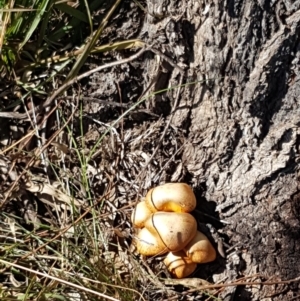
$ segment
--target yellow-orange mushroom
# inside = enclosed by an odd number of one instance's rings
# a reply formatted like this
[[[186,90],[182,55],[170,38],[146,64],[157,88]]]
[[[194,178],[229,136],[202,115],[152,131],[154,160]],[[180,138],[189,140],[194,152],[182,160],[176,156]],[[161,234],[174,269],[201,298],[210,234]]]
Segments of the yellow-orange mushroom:
[[[193,191],[190,186],[184,183],[169,183],[153,188],[146,194],[145,201],[149,209],[153,212],[161,211],[172,212],[183,212],[188,213],[195,209],[196,205],[196,199]]]
[[[137,249],[140,254],[149,256],[154,255],[161,254],[168,251],[176,252],[181,250],[195,237],[197,230],[197,224],[195,218],[191,215],[187,213],[158,212],[151,215],[145,222],[145,227],[138,233],[137,242],[136,240]]]
[[[149,218],[152,213],[146,204],[145,201],[142,201],[138,203],[136,207],[133,211],[131,216],[131,220],[134,226],[138,228],[143,228],[144,226],[145,221]]]
[[[160,255],[165,253],[168,252],[164,244],[162,244],[161,240],[151,233],[147,228],[142,228],[139,232],[137,236],[134,240],[137,250],[140,254],[147,256],[151,256]]]
[[[194,238],[185,246],[184,250],[186,254],[193,262],[198,263],[205,263],[213,261],[216,259],[216,252],[214,248],[211,243],[205,235],[199,231],[198,230]]]
[[[197,265],[196,263],[192,262],[192,260],[186,256],[186,254],[182,251],[178,251],[180,252],[170,252],[165,259],[164,262],[168,270],[174,278],[183,278],[187,277],[193,273],[196,269]]]

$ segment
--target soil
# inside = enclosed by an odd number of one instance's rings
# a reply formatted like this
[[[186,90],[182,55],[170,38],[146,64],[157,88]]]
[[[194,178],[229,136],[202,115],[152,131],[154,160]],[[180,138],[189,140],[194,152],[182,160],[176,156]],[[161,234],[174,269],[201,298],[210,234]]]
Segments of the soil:
[[[95,164],[117,181],[114,206],[118,208],[143,195],[150,188],[165,182],[185,182],[193,186],[198,202],[197,209],[194,214],[202,231],[207,234],[218,250],[218,257],[215,262],[201,266],[194,276],[213,282],[232,282],[251,275],[260,274],[259,280],[278,281],[298,278],[300,269],[300,187],[299,183],[300,121],[300,1],[279,0],[275,1],[247,1],[147,0],[148,14],[143,13],[132,1],[123,1],[114,18],[119,22],[105,29],[101,43],[116,41],[122,39],[138,38],[150,45],[149,51],[135,61],[95,73],[87,80],[81,82],[84,105],[86,145],[88,149],[107,127],[146,92],[170,89],[148,98],[118,123],[99,147],[98,154],[92,158]],[[300,282],[287,284],[235,286],[224,288],[218,296],[221,300],[231,301],[244,300],[300,300]],[[108,58],[121,59],[133,55],[133,49],[107,54]],[[93,55],[89,61],[89,68],[103,64],[107,57]],[[100,195],[104,188],[99,184],[104,179],[98,178],[95,188]],[[127,226],[120,226],[120,219],[116,218],[112,225],[125,231]],[[190,293],[191,300],[199,300],[196,293]],[[149,266],[155,271],[157,262]],[[176,88],[180,83],[189,84]]]
[[[149,117],[142,123],[152,127],[158,122],[163,128],[172,117],[169,130],[145,175],[145,188],[166,181],[184,181],[192,184],[199,201],[198,210],[220,220],[198,216],[199,223],[210,224],[224,243],[225,260],[220,256],[219,261],[200,271],[198,277],[206,279],[233,281],[244,276],[259,273],[270,279],[293,279],[299,276],[300,222],[299,216],[300,200],[298,167],[299,155],[299,141],[300,106],[297,100],[300,92],[300,47],[299,41],[300,17],[300,1],[247,1],[179,1],[149,0],[147,4],[153,15],[144,19],[138,36],[166,55],[175,63],[186,70],[184,82],[200,81],[201,83],[186,86],[180,90],[179,102],[173,113],[172,108],[176,100],[176,90],[160,94],[145,103],[146,109],[164,118]],[[220,296],[222,300],[287,300],[299,294],[299,283],[294,284],[239,288],[233,287],[225,289]],[[180,73],[166,62],[159,65],[160,73],[155,79],[155,90],[179,85]],[[138,67],[145,75],[153,74],[151,66],[155,65],[155,59],[147,55]],[[171,159],[172,164],[160,175],[155,165]],[[129,70],[126,87],[134,85],[135,78]],[[172,158],[175,151],[169,144],[176,144],[180,151]],[[142,82],[144,90],[150,80],[145,78]],[[142,148],[148,155],[152,155],[151,149]]]

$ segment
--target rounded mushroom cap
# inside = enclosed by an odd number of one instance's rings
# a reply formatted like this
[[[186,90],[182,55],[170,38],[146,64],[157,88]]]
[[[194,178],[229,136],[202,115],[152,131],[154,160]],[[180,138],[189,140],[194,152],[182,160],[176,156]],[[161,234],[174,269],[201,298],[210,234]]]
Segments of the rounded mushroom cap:
[[[197,264],[191,261],[191,259],[187,257],[185,253],[183,251],[179,251],[174,253],[170,252],[165,259],[164,262],[172,276],[176,278],[183,278],[187,277],[191,274],[196,270]]]
[[[186,253],[186,254],[193,262],[198,263],[205,263],[213,261],[216,259],[216,252],[214,248],[206,236],[202,233],[198,231],[195,237],[188,243],[184,249]]]
[[[196,198],[190,186],[184,183],[169,183],[156,187],[150,190],[145,197],[147,205],[152,212],[162,211],[171,212],[190,212],[194,210],[196,206]]]
[[[156,212],[147,219],[145,223],[145,227],[159,240],[160,240],[159,244],[163,244],[168,251],[176,252],[181,250],[193,239],[196,234],[197,230],[197,224],[195,218],[191,215],[187,213],[161,212]]]
[[[165,247],[161,242],[159,238],[158,240],[147,228],[142,228],[139,232],[136,239],[134,239],[134,242],[137,248],[137,251],[141,254],[147,256],[152,256],[165,253],[169,251]]]
[[[134,226],[138,228],[143,228],[144,226],[145,221],[149,218],[152,213],[146,204],[146,202],[144,201],[139,202],[136,207],[133,211],[131,216],[131,220]]]

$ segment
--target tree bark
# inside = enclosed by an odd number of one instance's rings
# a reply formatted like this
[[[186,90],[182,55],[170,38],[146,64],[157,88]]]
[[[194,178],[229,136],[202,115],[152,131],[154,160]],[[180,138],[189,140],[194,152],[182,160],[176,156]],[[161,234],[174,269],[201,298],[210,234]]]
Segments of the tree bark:
[[[172,126],[187,130],[182,162],[195,187],[202,187],[202,195],[206,201],[215,203],[219,218],[227,222],[219,231],[228,245],[227,264],[223,263],[223,271],[213,276],[216,281],[226,276],[228,281],[256,273],[264,274],[266,278],[274,277],[278,280],[287,280],[299,276],[300,264],[300,203],[299,174],[300,122],[300,46],[299,42],[300,26],[300,1],[248,1],[234,0],[220,1],[167,1],[149,0],[148,6],[154,16],[163,18],[149,19],[144,25],[148,32],[149,41],[157,45],[182,67],[186,68],[189,81],[198,80],[204,82],[181,89],[180,100],[172,119]],[[247,287],[242,290],[229,288],[224,291],[222,300],[287,300],[288,296],[295,296],[300,287],[297,283],[286,286],[275,286]],[[169,77],[169,87],[179,83],[173,78],[178,78],[178,73]],[[166,93],[171,99],[175,99],[175,91]]]

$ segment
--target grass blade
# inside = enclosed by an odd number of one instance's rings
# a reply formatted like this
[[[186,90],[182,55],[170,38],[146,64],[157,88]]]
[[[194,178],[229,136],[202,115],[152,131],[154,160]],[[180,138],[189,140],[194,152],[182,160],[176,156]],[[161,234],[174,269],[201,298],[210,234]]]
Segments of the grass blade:
[[[56,8],[65,13],[72,16],[77,19],[84,22],[89,22],[89,21],[85,14],[80,11],[79,10],[72,7],[71,6],[64,3],[60,3],[62,4],[56,4],[55,7]]]
[[[110,18],[118,6],[120,4],[121,0],[117,0],[110,10],[109,11],[106,16],[101,23],[99,27],[93,36],[90,42],[86,44],[82,54],[78,59],[74,65],[68,76],[66,80],[67,81],[75,77],[85,62],[88,56],[93,48],[95,44],[98,40],[103,30],[107,24]]]
[[[27,32],[22,42],[19,46],[19,50],[23,48],[23,47],[28,41],[37,27],[40,23],[42,17],[48,5],[49,0],[43,0],[40,5],[40,8],[38,9],[36,14],[31,25],[27,31]]]

